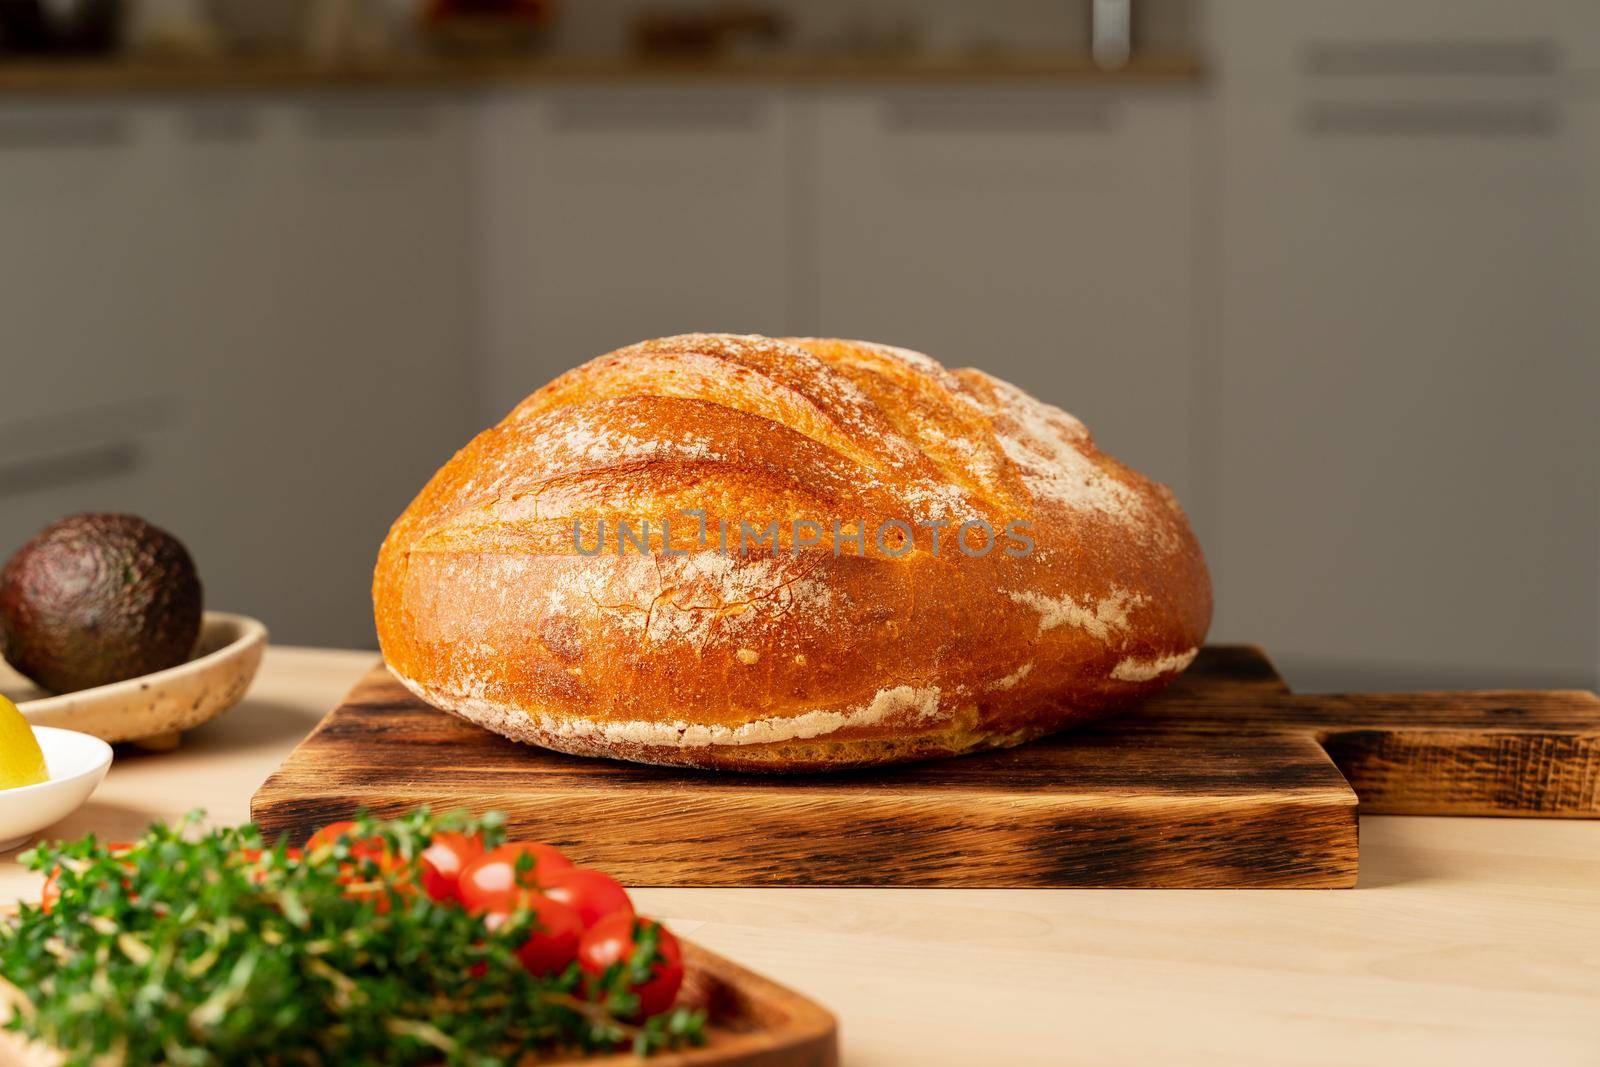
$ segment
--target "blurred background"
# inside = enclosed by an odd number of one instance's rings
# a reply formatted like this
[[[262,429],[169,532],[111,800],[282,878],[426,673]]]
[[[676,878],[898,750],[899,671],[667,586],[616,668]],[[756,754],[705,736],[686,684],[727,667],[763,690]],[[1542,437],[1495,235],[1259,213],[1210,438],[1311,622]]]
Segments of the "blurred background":
[[[214,607],[261,616],[281,643],[374,647],[367,583],[386,526],[451,451],[561,370],[633,340],[694,329],[841,335],[893,342],[1006,377],[1085,419],[1106,450],[1170,484],[1194,517],[1218,587],[1214,639],[1263,643],[1300,688],[1598,685],[1600,669],[1600,5],[1589,0],[990,0],[422,2],[414,0],[0,0],[0,558],[57,516],[81,509],[136,511],[189,543]]]

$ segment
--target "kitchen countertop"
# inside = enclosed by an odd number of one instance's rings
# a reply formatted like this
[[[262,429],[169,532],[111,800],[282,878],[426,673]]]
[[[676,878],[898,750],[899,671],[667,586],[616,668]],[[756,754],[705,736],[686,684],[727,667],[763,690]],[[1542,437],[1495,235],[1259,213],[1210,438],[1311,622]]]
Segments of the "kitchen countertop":
[[[1196,56],[1181,54],[1140,56],[1118,71],[1103,71],[1087,56],[1075,53],[1006,54],[986,56],[820,56],[786,55],[749,59],[641,58],[622,56],[580,56],[462,59],[415,57],[378,61],[286,59],[174,62],[124,60],[43,62],[12,59],[0,61],[0,94],[344,89],[461,88],[568,83],[688,82],[829,85],[857,82],[900,84],[1184,84],[1198,80],[1202,70]]]
[[[1360,888],[1342,891],[903,890],[837,889],[646,889],[636,892],[643,911],[666,918],[676,931],[825,1003],[839,1016],[846,1065],[1211,1063],[1285,1065],[1541,1063],[1542,1067],[1600,1064],[1600,821],[1363,817]],[[273,648],[247,701],[164,755],[124,751],[90,804],[49,834],[131,837],[150,820],[204,807],[216,822],[246,820],[250,795],[285,754],[376,660],[371,653]],[[39,881],[8,856],[0,857],[0,900],[34,895]]]

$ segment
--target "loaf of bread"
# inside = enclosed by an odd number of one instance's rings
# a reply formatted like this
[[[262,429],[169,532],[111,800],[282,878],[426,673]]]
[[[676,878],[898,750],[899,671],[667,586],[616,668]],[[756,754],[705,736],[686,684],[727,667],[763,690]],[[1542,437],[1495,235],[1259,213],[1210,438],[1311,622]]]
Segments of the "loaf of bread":
[[[855,341],[692,334],[645,342],[595,359],[541,388],[448,461],[397,521],[382,547],[373,584],[377,630],[389,669],[420,698],[509,738],[575,754],[708,768],[800,772],[929,758],[1017,744],[1126,706],[1162,688],[1193,660],[1212,613],[1209,576],[1184,514],[1170,492],[1100,452],[1076,418],[976,369],[949,370],[917,352]]]

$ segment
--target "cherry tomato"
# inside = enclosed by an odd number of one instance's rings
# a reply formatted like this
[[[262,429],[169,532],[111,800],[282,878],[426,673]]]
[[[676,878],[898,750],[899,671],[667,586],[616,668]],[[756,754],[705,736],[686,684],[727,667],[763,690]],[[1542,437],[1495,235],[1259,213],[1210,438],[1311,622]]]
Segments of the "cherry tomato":
[[[348,839],[350,851],[355,856],[381,853],[386,850],[384,843],[380,837],[370,837],[364,840],[353,837],[354,822],[346,820],[331,823],[314,832],[306,843],[305,852],[310,853],[322,848],[331,846],[341,839]]]
[[[634,907],[624,887],[614,879],[599,871],[575,867],[554,873],[544,885],[543,892],[552,899],[565,903],[577,911],[587,929],[608,915],[619,912],[634,914]]]
[[[534,892],[525,892],[513,897],[504,897],[486,908],[483,921],[490,931],[497,930],[508,922],[522,909],[533,913],[533,928],[528,939],[517,950],[517,955],[524,968],[534,975],[547,975],[562,972],[576,957],[580,940],[583,935],[583,924],[576,911],[567,905]]]
[[[664,1011],[672,1005],[683,982],[684,973],[681,948],[673,935],[658,923],[648,919],[636,919],[630,912],[607,915],[585,932],[578,947],[578,962],[583,971],[594,980],[600,978],[610,965],[628,960],[635,951],[635,928],[652,927],[658,931],[659,958],[653,968],[649,981],[630,990],[639,997],[639,1017],[648,1017]]]
[[[449,832],[436,834],[422,854],[422,884],[431,899],[438,902],[460,901],[459,880],[465,868],[485,852],[481,837]]]
[[[52,911],[60,896],[59,885],[61,870],[59,866],[52,869],[41,891],[40,907],[46,915]],[[107,852],[113,855],[130,851],[136,846],[131,842],[112,842],[105,846]],[[124,890],[131,889],[131,883],[125,879],[122,884]],[[132,867],[132,863],[124,863],[124,866]]]
[[[539,889],[549,877],[559,871],[571,868],[573,863],[558,850],[549,845],[533,842],[516,842],[503,845],[486,853],[466,866],[461,873],[458,883],[459,899],[468,910],[478,911],[527,889]],[[524,855],[530,857],[528,871],[519,873],[518,867]]]

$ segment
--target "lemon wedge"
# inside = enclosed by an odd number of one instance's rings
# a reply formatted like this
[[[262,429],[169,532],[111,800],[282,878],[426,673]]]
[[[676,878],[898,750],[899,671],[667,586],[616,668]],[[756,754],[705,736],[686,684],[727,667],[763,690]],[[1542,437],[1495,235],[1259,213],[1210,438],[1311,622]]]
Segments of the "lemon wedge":
[[[31,727],[14,704],[0,694],[0,790],[36,784],[46,781],[48,776],[43,755]]]

